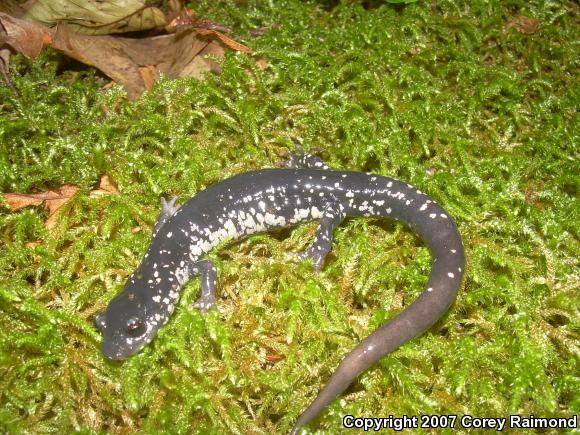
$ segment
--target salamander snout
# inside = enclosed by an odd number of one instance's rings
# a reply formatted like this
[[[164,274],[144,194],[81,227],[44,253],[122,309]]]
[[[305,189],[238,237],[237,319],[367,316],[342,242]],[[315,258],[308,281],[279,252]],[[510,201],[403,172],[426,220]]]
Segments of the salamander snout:
[[[94,323],[96,328],[100,331],[103,337],[102,346],[102,352],[106,358],[114,360],[123,360],[136,353],[152,340],[155,335],[151,324],[141,317],[137,315],[133,315],[122,318],[116,317],[112,317],[106,312],[102,312],[96,316]]]

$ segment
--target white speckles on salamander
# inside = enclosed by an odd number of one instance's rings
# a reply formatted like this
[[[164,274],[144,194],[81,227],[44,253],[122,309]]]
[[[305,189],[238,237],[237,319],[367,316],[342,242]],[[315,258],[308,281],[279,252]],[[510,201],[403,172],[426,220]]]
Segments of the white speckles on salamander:
[[[454,299],[462,278],[464,267],[464,250],[455,223],[442,208],[415,187],[390,178],[365,173],[329,170],[323,162],[311,155],[290,157],[287,169],[269,169],[241,174],[214,185],[196,195],[181,207],[175,205],[175,198],[168,202],[162,199],[162,211],[155,226],[151,245],[140,266],[129,279],[122,292],[111,301],[106,310],[96,318],[96,324],[103,334],[103,353],[108,358],[122,360],[136,353],[151,341],[170,317],[179,298],[180,290],[192,275],[201,275],[201,296],[194,306],[205,312],[216,305],[217,270],[214,264],[203,256],[222,241],[228,239],[237,240],[258,232],[294,225],[309,220],[318,220],[319,224],[312,245],[297,257],[312,259],[316,271],[320,271],[332,243],[333,232],[346,216],[372,216],[392,218],[406,223],[427,242],[433,257],[432,271],[424,291],[415,302],[361,342],[340,364],[318,396],[297,420],[292,430],[293,434],[314,418],[363,371],[379,359],[428,328],[444,314]]]

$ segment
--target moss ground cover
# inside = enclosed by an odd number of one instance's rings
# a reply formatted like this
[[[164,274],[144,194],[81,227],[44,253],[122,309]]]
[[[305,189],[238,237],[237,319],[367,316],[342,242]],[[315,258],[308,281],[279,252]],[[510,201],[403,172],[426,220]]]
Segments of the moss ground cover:
[[[366,335],[399,312],[420,293],[430,271],[430,252],[404,225],[372,220],[350,220],[341,226],[322,275],[315,276],[310,265],[290,262],[287,254],[307,247],[316,226],[312,224],[224,246],[211,256],[219,267],[220,310],[205,317],[187,307],[197,297],[199,279],[187,285],[176,313],[151,346],[122,364],[103,360],[92,321],[118,291],[146,251],[161,196],[178,195],[182,202],[206,186],[239,172],[270,166],[298,142],[307,150],[315,149],[332,167],[370,171],[406,180],[436,198],[456,218],[466,246],[469,269],[455,305],[437,325],[367,371],[312,426],[312,430],[336,431],[343,415],[371,416],[445,414],[503,417],[513,413],[541,417],[568,417],[579,412],[578,349],[579,167],[578,4],[564,1],[438,1],[401,5],[287,1],[203,2],[196,6],[199,15],[232,26],[242,41],[268,60],[269,68],[260,72],[248,56],[228,55],[221,75],[203,81],[163,81],[136,102],[126,102],[120,88],[103,88],[106,80],[83,69],[73,73],[55,53],[47,53],[36,63],[17,58],[12,66],[19,98],[0,85],[0,191],[5,192],[38,192],[72,183],[81,187],[52,231],[45,230],[46,211],[36,206],[0,216],[0,431],[18,433],[157,431],[263,433],[285,432],[313,398],[346,353]],[[534,34],[523,34],[507,24],[519,14],[534,18],[541,24]],[[103,174],[111,176],[121,194],[89,198]],[[257,39],[249,31],[264,25],[270,30]]]

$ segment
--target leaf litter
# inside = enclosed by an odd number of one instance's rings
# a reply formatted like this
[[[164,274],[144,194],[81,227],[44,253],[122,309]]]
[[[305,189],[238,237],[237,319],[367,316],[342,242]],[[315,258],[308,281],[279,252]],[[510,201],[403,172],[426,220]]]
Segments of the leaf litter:
[[[110,2],[88,2],[74,3],[69,0],[52,1],[38,0],[27,4],[29,9],[19,13],[10,8],[13,15],[3,12],[6,8],[0,7],[0,74],[14,90],[8,69],[9,59],[7,48],[34,60],[45,46],[51,47],[78,61],[96,68],[124,87],[129,99],[135,99],[152,86],[162,75],[171,78],[193,77],[199,79],[207,72],[220,73],[219,65],[211,59],[224,59],[226,49],[251,54],[251,50],[246,46],[225,35],[230,29],[225,26],[198,18],[193,11],[179,6],[166,17],[159,9],[145,6],[141,0],[118,0]],[[104,33],[143,32],[148,31],[156,34],[137,38]],[[258,59],[257,63],[260,68],[266,67],[263,59]]]
[[[81,189],[77,186],[65,184],[55,190],[50,190],[38,193],[4,193],[3,196],[10,211],[14,212],[28,206],[38,206],[44,203],[48,211],[48,217],[44,225],[46,229],[51,230],[55,228],[58,218],[65,208],[62,208],[73,199],[76,193]],[[89,193],[89,198],[97,198],[104,195],[119,194],[118,190],[108,175],[101,176],[99,187]]]

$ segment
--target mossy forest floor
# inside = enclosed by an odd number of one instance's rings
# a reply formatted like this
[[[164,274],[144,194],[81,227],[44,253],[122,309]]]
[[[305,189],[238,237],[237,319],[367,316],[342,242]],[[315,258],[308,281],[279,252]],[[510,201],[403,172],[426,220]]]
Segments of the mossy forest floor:
[[[344,355],[363,338],[418,297],[430,271],[430,252],[404,225],[374,220],[349,220],[337,230],[333,251],[319,277],[309,264],[290,261],[288,254],[306,248],[314,233],[315,223],[226,245],[210,256],[219,267],[219,310],[205,317],[187,308],[200,291],[198,278],[187,285],[173,319],[146,350],[122,363],[106,361],[100,353],[100,337],[92,325],[94,317],[121,288],[146,251],[161,196],[178,195],[180,201],[232,174],[271,166],[298,142],[307,150],[315,149],[332,167],[368,171],[403,179],[435,197],[457,221],[466,246],[468,269],[456,302],[438,324],[368,370],[309,429],[336,433],[344,415],[366,416],[441,415],[569,417],[580,412],[578,371],[579,205],[579,9],[576,1],[425,1],[405,6],[382,3],[274,1],[203,1],[195,8],[198,15],[233,27],[235,37],[267,59],[269,67],[261,72],[246,55],[228,54],[221,74],[203,80],[163,81],[136,102],[126,102],[123,91],[84,66],[72,65],[51,51],[35,62],[15,57],[12,76],[21,96],[0,85],[0,191],[35,193],[74,183],[81,188],[51,231],[45,230],[46,210],[37,206],[0,214],[0,433],[125,433],[131,431],[181,433],[284,433],[315,396]],[[526,34],[507,24],[520,14],[540,21],[536,33]],[[120,194],[88,197],[104,174],[115,182]],[[250,31],[263,25],[270,29],[261,37],[252,37]]]

